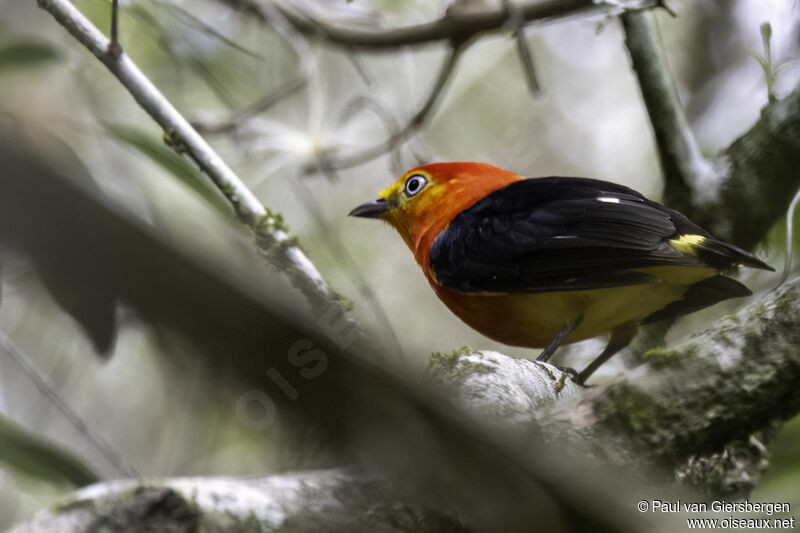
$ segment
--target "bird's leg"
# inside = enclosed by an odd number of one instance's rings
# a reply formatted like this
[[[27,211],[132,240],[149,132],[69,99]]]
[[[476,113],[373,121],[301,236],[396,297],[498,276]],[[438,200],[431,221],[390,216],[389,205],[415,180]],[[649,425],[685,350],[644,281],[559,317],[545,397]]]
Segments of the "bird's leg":
[[[627,346],[635,335],[638,330],[637,324],[633,322],[629,322],[619,326],[612,331],[611,337],[606,347],[601,354],[592,361],[584,370],[577,374],[574,380],[578,385],[583,385],[588,378],[605,362],[618,352]]]
[[[575,330],[582,320],[580,318],[574,322],[564,327],[556,336],[553,340],[536,359],[537,362],[547,362],[552,356],[561,343],[571,332]]]

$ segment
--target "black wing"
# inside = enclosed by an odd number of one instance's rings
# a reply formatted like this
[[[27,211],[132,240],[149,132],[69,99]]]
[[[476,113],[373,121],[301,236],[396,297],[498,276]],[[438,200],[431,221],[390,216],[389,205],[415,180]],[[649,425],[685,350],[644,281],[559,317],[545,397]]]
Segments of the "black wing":
[[[461,213],[435,239],[430,252],[430,265],[439,283],[446,287],[462,291],[501,292],[537,292],[599,288],[643,283],[654,280],[652,276],[631,269],[655,266],[712,266],[721,270],[739,263],[765,265],[746,252],[717,240],[679,213],[649,200],[628,187],[593,179],[550,177],[515,182],[489,195]],[[697,235],[704,238],[700,253],[683,253],[668,242],[683,235]]]

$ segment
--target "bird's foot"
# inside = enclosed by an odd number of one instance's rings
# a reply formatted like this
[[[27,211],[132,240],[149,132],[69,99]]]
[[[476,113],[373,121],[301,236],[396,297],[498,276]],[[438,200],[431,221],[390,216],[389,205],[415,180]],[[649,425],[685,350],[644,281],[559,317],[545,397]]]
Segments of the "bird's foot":
[[[586,379],[577,371],[571,367],[567,367],[557,366],[557,368],[564,373],[575,383],[579,386],[583,388],[589,388],[590,386],[585,385],[584,380]]]

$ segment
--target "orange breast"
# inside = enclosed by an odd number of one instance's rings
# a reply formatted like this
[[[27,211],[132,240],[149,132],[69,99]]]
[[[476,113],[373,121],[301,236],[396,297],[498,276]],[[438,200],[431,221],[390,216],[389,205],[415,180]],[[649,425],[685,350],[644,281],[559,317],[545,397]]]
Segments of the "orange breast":
[[[628,322],[637,322],[677,300],[681,299],[688,285],[708,276],[707,269],[696,269],[696,279],[676,280],[663,279],[657,282],[638,285],[578,291],[504,294],[464,293],[444,288],[428,275],[429,281],[436,294],[449,309],[471,327],[489,338],[508,345],[538,348],[546,347],[565,326],[575,323],[580,317],[580,324],[565,340],[564,345],[605,334]]]

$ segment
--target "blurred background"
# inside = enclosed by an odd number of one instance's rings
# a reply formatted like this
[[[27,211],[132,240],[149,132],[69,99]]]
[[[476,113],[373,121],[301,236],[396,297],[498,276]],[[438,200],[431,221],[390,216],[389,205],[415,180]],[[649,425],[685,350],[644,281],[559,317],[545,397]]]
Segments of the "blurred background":
[[[279,15],[266,22],[221,0],[131,0],[121,3],[121,41],[127,53],[187,118],[193,121],[265,204],[281,214],[304,250],[334,288],[352,302],[356,319],[386,347],[388,357],[421,374],[431,352],[469,346],[531,358],[537,353],[496,344],[466,327],[435,298],[402,241],[388,226],[346,217],[350,209],[370,199],[412,165],[437,160],[476,160],[490,162],[528,176],[588,176],[623,183],[658,201],[662,184],[648,119],[627,55],[619,21],[606,15],[578,16],[525,28],[541,90],[532,94],[513,40],[507,31],[482,37],[465,51],[425,123],[404,142],[358,165],[336,165],[381,143],[410,120],[427,100],[450,49],[446,42],[380,51],[356,51],[301,36]],[[180,357],[162,358],[163,344],[135,317],[120,311],[121,328],[111,357],[99,358],[77,324],[56,305],[26,259],[0,251],[2,303],[0,313],[0,530],[23,519],[75,488],[37,465],[37,457],[3,454],[5,435],[34,435],[66,450],[102,478],[257,474],[284,469],[290,462],[269,431],[250,423],[236,408],[242,391],[203,371],[183,346],[169,346]],[[63,161],[87,168],[99,187],[168,237],[223,262],[254,263],[249,235],[238,227],[198,172],[164,143],[163,134],[104,67],[32,1],[0,0],[0,120]],[[672,2],[677,18],[658,11],[657,19],[675,81],[703,152],[711,157],[753,125],[767,99],[764,71],[751,53],[763,54],[761,23],[771,22],[773,63],[779,68],[775,89],[779,98],[800,83],[800,4],[795,0],[730,0],[711,2]],[[337,24],[388,28],[438,18],[451,2],[436,0],[297,0],[286,4]],[[774,460],[752,500],[788,501],[800,509],[800,422],[794,419],[771,446]],[[678,340],[742,304],[735,301],[683,319],[669,334]],[[760,255],[777,268],[784,258],[785,222],[780,222],[761,245]],[[105,32],[109,27],[111,3],[105,0],[81,0],[74,4]],[[602,340],[591,340],[561,351],[564,365],[601,349]],[[743,273],[743,281],[756,291],[774,287],[778,274]],[[278,291],[291,292],[280,275],[267,269],[259,274]],[[599,379],[619,371],[624,357],[599,372]],[[277,88],[286,94],[265,103]],[[249,112],[260,101],[265,112]]]

